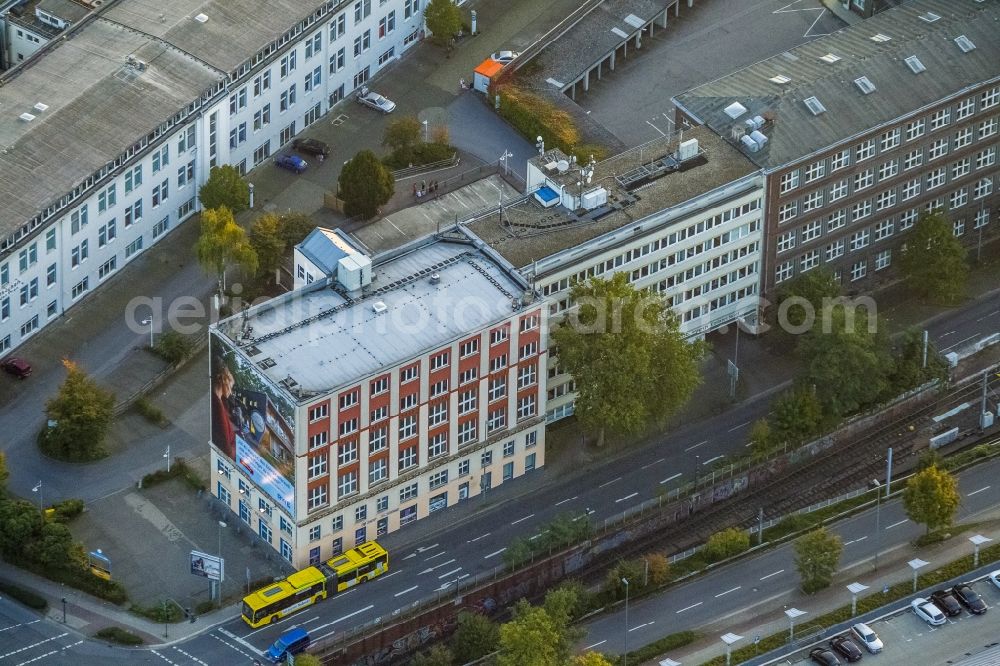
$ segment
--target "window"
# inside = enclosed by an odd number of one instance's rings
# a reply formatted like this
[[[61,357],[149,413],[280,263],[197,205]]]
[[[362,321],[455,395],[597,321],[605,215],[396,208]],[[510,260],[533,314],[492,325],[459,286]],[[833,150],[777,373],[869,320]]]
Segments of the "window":
[[[47,268],[46,279],[46,286],[51,286],[55,284],[57,276],[57,264],[52,264]]]
[[[797,202],[792,202],[781,205],[779,208],[779,223],[783,223],[797,216]]]
[[[807,212],[822,207],[823,203],[823,193],[821,190],[817,190],[806,195],[803,200],[803,212]]]
[[[518,400],[517,407],[517,416],[518,420],[529,417],[534,416],[536,407],[536,400],[535,395],[528,395]]]
[[[132,205],[125,208],[124,217],[124,224],[126,228],[130,227],[133,224],[141,221],[143,213],[142,210],[142,200],[140,199],[132,204]]]
[[[841,239],[828,244],[825,251],[826,261],[829,262],[843,255],[845,250],[845,239]]]
[[[539,325],[540,318],[538,314],[523,317],[520,322],[520,332],[523,333],[527,331],[537,329]]]
[[[434,427],[448,420],[448,401],[442,401],[431,405],[428,412],[428,427]]]
[[[329,65],[329,70],[330,74],[334,74],[341,70],[345,67],[346,59],[346,47],[341,47],[338,51],[330,56]]]
[[[491,331],[490,336],[490,342],[491,346],[507,341],[509,338],[509,327],[502,327]]]
[[[179,134],[177,149],[179,155],[195,147],[195,126],[189,126],[186,131]]]
[[[340,436],[348,435],[358,430],[358,420],[357,417],[345,420],[340,423]]]
[[[470,475],[470,461],[467,459],[459,462],[458,471],[458,476],[466,476]]]
[[[308,414],[310,423],[311,422],[328,417],[329,413],[328,404],[324,402],[323,404],[311,407]]]
[[[265,126],[269,124],[271,120],[270,115],[270,104],[268,103],[262,107],[262,108],[255,112],[253,120],[253,127],[254,131],[260,130]]]
[[[977,200],[989,195],[993,190],[993,182],[988,176],[987,178],[983,178],[976,182],[973,191],[973,198]]]
[[[38,278],[34,278],[20,288],[20,305],[22,306],[26,305],[37,297],[38,293]]]
[[[401,504],[418,496],[418,483],[413,483],[409,485],[402,487],[399,492],[399,500]]]
[[[971,144],[972,141],[973,127],[966,127],[955,133],[953,149],[957,150],[965,147]]]
[[[795,247],[796,241],[796,231],[792,230],[784,233],[778,237],[777,248],[778,253],[787,251]]]
[[[848,192],[848,180],[843,179],[831,185],[830,194],[830,202],[836,201],[847,196]]]
[[[388,418],[389,410],[387,405],[383,405],[371,411],[369,423],[375,423],[382,420]]]
[[[477,408],[478,392],[475,388],[470,390],[459,393],[458,412],[461,415],[471,412]]]
[[[806,272],[817,266],[819,261],[819,249],[815,249],[803,254],[800,258],[800,272]]]
[[[815,239],[821,234],[821,228],[822,226],[821,221],[817,220],[803,226],[801,230],[801,239],[802,243],[805,243]]]
[[[400,450],[398,464],[400,472],[417,465],[417,449],[416,445],[414,445]]]
[[[964,236],[965,228],[965,223],[964,219],[958,219],[953,222],[953,230],[954,236],[959,237]]]
[[[81,228],[85,227],[88,223],[88,209],[87,205],[83,205],[79,209],[74,211],[71,215],[71,231],[73,235],[79,232]]]
[[[116,189],[115,184],[111,184],[104,190],[99,193],[98,198],[98,204],[99,212],[104,212],[115,205],[116,201]]]
[[[339,398],[339,407],[341,411],[357,405],[359,400],[359,391],[355,389],[341,394]]]
[[[968,188],[962,188],[951,193],[949,197],[949,201],[950,209],[954,210],[963,206],[968,202]]]
[[[138,188],[142,182],[142,165],[138,165],[133,168],[125,172],[124,183],[124,190],[126,194],[131,193],[134,188]]]
[[[850,240],[850,251],[857,251],[867,246],[870,241],[870,229],[866,228],[851,235]]]
[[[326,505],[328,501],[327,496],[327,485],[320,485],[309,489],[308,494],[308,510],[313,510]]]
[[[953,163],[951,169],[951,178],[954,180],[964,176],[970,172],[971,168],[971,158],[967,157]]]
[[[893,229],[894,225],[893,220],[889,219],[877,223],[875,227],[875,241],[879,241],[889,237],[893,234]]]
[[[854,191],[857,192],[865,189],[874,184],[874,173],[872,169],[865,169],[867,170],[855,174],[854,179]]]
[[[418,405],[418,396],[415,392],[401,397],[400,402],[400,412],[406,411],[412,409]]]
[[[490,359],[490,373],[495,373],[506,367],[507,363],[507,354],[501,354],[497,356]]]
[[[314,55],[320,53],[322,49],[322,31],[317,31],[313,36],[305,40],[305,51],[304,55],[305,59],[308,59]]]
[[[948,152],[948,138],[943,138],[934,141],[929,147],[928,156],[928,161],[932,161],[944,155]]]
[[[333,19],[329,25],[329,38],[331,42],[334,41],[346,33],[346,14],[342,13]]]
[[[443,470],[430,476],[429,481],[429,489],[432,490],[444,485],[448,483],[448,470]]]
[[[891,160],[881,165],[879,169],[879,173],[878,177],[880,181],[885,180],[894,176],[898,173],[899,167],[898,160]]]
[[[931,190],[942,185],[945,181],[946,171],[945,167],[941,167],[932,171],[927,174],[927,190]]]
[[[309,533],[309,541],[312,542],[318,541],[321,537],[321,525],[317,525],[310,528]]]
[[[526,388],[536,383],[537,379],[537,367],[534,363],[530,365],[520,366],[518,369],[518,379],[517,384],[519,390]]]
[[[417,431],[417,415],[409,415],[399,419],[399,440],[402,441],[415,436]]]
[[[434,383],[430,388],[429,394],[431,398],[436,397],[448,392],[449,388],[449,379],[444,379]]]
[[[458,423],[458,445],[462,446],[474,441],[477,439],[477,421],[473,419]]]
[[[855,150],[856,158],[856,162],[860,162],[875,156],[875,139],[873,138],[865,141],[858,145]]]
[[[778,264],[778,267],[774,269],[774,283],[783,282],[792,276],[792,262],[788,261]]]
[[[151,160],[151,170],[153,174],[155,174],[165,167],[169,165],[169,145],[165,145],[159,150],[153,152]]]
[[[921,190],[921,178],[918,177],[910,180],[903,184],[902,191],[902,201],[907,201],[919,195]]]
[[[284,112],[294,105],[296,100],[296,85],[292,84],[287,90],[281,93],[279,104],[279,111]]]
[[[508,462],[503,465],[502,472],[504,482],[513,478],[513,462]]]
[[[891,249],[887,249],[877,253],[875,256],[874,265],[875,270],[878,271],[888,267],[891,262]]]
[[[385,458],[380,458],[370,462],[369,469],[369,485],[373,485],[382,481],[388,478],[388,460]]]
[[[883,152],[890,150],[900,145],[901,139],[901,128],[897,127],[882,134],[880,144],[880,150]]]
[[[309,437],[309,450],[327,445],[329,441],[329,432],[325,430],[320,432],[316,433]]]
[[[99,279],[103,279],[112,273],[117,267],[117,256],[113,256],[99,267]],[[31,282],[37,283],[37,278]]]
[[[481,467],[486,468],[492,464],[492,450],[485,450],[481,455]]]
[[[899,229],[903,231],[907,230],[913,226],[918,216],[918,212],[915,208],[903,212],[900,216],[899,225]]]
[[[904,161],[904,170],[909,170],[917,167],[921,165],[923,161],[923,149],[916,149],[906,154]]]
[[[279,72],[280,70],[280,78],[285,79],[296,67],[296,51],[292,50],[289,54],[281,58]]]
[[[478,376],[478,368],[474,366],[462,372],[459,376],[459,385],[465,384],[475,380]]]
[[[872,212],[872,201],[870,199],[853,204],[851,214],[851,218],[852,222],[869,216]]]
[[[998,120],[995,116],[994,118],[988,119],[981,122],[978,127],[978,138],[983,139],[996,134],[998,125]]]
[[[537,443],[537,431],[531,431],[525,434],[525,448],[530,448],[534,447]]]
[[[850,165],[850,149],[845,149],[833,155],[831,159],[831,171],[836,171],[840,169],[845,168]]]
[[[349,471],[339,476],[338,483],[338,496],[343,497],[357,492],[358,488],[358,478],[357,471]]]
[[[389,387],[389,376],[383,376],[371,382],[371,395],[374,396],[388,391]]]
[[[374,428],[369,431],[369,454],[374,454],[386,448],[388,440],[388,427],[381,427],[379,428]]]
[[[311,480],[327,474],[328,470],[328,459],[327,454],[324,452],[308,458],[308,479]]]
[[[505,443],[503,447],[503,457],[510,457],[514,455],[515,449],[515,442],[512,440]]]
[[[896,189],[891,189],[879,193],[876,198],[876,210],[883,210],[892,206],[895,205],[896,199]]]
[[[520,348],[519,358],[523,359],[537,354],[538,348],[538,342],[530,342]]]
[[[500,399],[506,396],[506,376],[499,376],[490,380],[488,397],[489,403]]]
[[[126,246],[125,251],[125,257],[126,259],[130,257],[143,249],[143,238],[144,237],[140,236],[131,243]]]
[[[37,244],[33,243],[28,247],[19,251],[19,272],[23,273],[33,266],[37,263]]]
[[[450,354],[446,350],[430,358],[430,369],[433,371],[448,366]]]
[[[805,170],[805,182],[808,183],[815,181],[824,176],[825,172],[825,161],[819,161],[808,166]]]
[[[980,99],[980,109],[984,110],[1000,104],[1000,85],[982,93]]]
[[[925,122],[922,118],[908,123],[906,127],[906,140],[910,141],[920,137],[924,134]]]
[[[88,240],[83,240],[80,244],[71,250],[71,266],[75,268],[87,259],[89,255]]]
[[[331,531],[334,533],[341,531],[343,528],[343,516],[339,515],[332,519],[331,524]]]
[[[993,165],[996,161],[997,147],[993,146],[977,153],[976,158],[976,169],[979,170]]]
[[[780,178],[780,185],[779,189],[782,194],[786,193],[799,186],[799,171],[795,170],[783,174]]]
[[[487,431],[490,433],[494,432],[499,429],[505,427],[506,423],[506,415],[507,411],[505,407],[503,407],[489,411],[487,425]]]
[[[443,432],[430,437],[428,443],[428,460],[447,453],[448,449],[448,437],[447,432]]]
[[[949,124],[951,112],[950,108],[946,108],[937,111],[931,115],[930,131],[934,131],[943,127]]]
[[[168,181],[164,180],[158,187],[154,187],[152,191],[152,206],[155,208],[168,198]]]
[[[462,343],[459,348],[460,352],[460,357],[464,358],[478,352],[479,346],[479,339],[477,338]]]
[[[978,229],[985,226],[989,223],[990,214],[990,210],[986,208],[982,208],[976,213],[975,224],[975,228]],[[4,346],[0,345],[0,350],[2,350]]]
[[[956,122],[964,119],[972,115],[975,110],[975,100],[973,96],[959,102],[956,108]]]
[[[851,268],[851,280],[854,281],[864,278],[866,274],[866,269],[867,263],[864,259],[853,264]]]
[[[404,5],[404,19],[408,19],[418,14],[420,10],[420,0],[405,0]]]
[[[400,383],[403,384],[419,378],[419,365],[413,365],[403,369],[400,373]]]

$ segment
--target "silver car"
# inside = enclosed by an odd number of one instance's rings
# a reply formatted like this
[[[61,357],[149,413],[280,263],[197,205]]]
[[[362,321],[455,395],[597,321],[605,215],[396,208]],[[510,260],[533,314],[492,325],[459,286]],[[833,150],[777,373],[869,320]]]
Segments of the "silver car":
[[[918,597],[911,602],[911,606],[915,614],[920,618],[932,626],[939,626],[945,624],[947,620],[946,617],[938,607],[928,600],[920,597]]]
[[[396,108],[396,104],[382,95],[370,90],[366,87],[362,87],[358,93],[357,98],[358,102],[364,105],[386,114],[390,113]]]
[[[851,629],[851,633],[869,653],[874,654],[880,653],[884,647],[883,643],[875,632],[866,623],[855,623]]]

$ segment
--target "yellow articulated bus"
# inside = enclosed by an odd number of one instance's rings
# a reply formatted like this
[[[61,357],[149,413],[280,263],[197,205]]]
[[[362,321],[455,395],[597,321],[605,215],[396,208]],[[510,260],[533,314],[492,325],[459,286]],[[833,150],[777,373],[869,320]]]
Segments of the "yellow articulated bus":
[[[253,628],[268,624],[314,604],[337,592],[346,590],[361,582],[372,579],[388,571],[388,552],[374,541],[368,541],[318,566],[308,567],[244,597],[242,615],[245,622]]]

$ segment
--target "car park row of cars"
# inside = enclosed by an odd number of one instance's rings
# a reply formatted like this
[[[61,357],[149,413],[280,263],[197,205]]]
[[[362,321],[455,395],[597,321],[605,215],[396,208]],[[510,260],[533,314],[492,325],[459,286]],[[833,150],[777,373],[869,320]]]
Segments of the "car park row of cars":
[[[988,606],[979,594],[969,584],[963,582],[948,588],[935,591],[928,598],[919,597],[910,602],[910,608],[916,616],[931,626],[940,626],[946,623],[949,617],[960,616],[964,610],[974,615],[981,615],[987,612]],[[808,653],[813,662],[822,666],[838,666],[842,663],[841,659],[849,663],[860,661],[863,655],[862,648],[871,654],[878,654],[885,647],[878,635],[866,623],[857,623],[845,634],[836,636],[830,640],[828,646],[817,646]],[[991,573],[988,579],[1000,590],[1000,570]]]

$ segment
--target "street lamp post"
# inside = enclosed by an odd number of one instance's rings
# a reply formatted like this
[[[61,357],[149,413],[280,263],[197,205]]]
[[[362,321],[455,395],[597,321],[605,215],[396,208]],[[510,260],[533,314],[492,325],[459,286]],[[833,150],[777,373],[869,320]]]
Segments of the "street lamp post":
[[[154,321],[152,315],[149,318],[142,320],[142,325],[149,325],[150,341],[150,348],[153,348],[154,344]]]
[[[253,210],[254,204],[254,191],[255,187],[252,182],[248,183],[249,197],[249,208]]]
[[[629,630],[628,623],[628,613],[629,591],[629,581],[624,577],[620,580],[625,586],[625,626],[624,643],[623,662],[623,666],[627,666],[628,646],[628,634]]]
[[[171,451],[170,446],[171,445],[167,444],[165,452],[163,456],[166,460],[166,471],[169,475],[171,467]]]
[[[221,539],[222,529],[228,526],[226,522],[222,520],[218,520],[218,548],[217,552],[220,562],[220,566],[219,579],[217,584],[218,586],[218,592],[217,597],[221,602],[221,588],[224,577],[224,567],[222,566],[221,543]]]
[[[39,509],[44,518],[43,497],[42,482],[40,479],[38,482],[32,489],[33,492],[37,492],[39,497]]]
[[[429,140],[428,133],[429,124],[427,119],[422,121],[424,138],[424,143],[428,143]]]
[[[875,534],[874,572],[875,570],[877,573],[881,534],[880,521],[880,509],[881,485],[877,479],[873,479],[872,482],[875,486],[876,490],[876,511]]]

